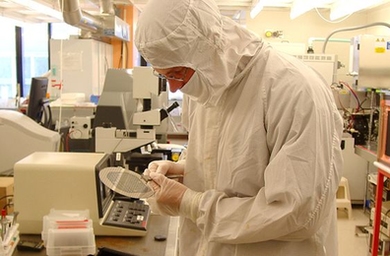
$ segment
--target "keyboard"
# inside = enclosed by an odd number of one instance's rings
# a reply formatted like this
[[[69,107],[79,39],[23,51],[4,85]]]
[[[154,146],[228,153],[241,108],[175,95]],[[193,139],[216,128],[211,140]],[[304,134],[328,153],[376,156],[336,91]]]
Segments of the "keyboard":
[[[115,200],[106,219],[103,224],[112,226],[123,227],[132,229],[145,230],[146,232],[147,223],[149,216],[150,211],[149,206],[144,203],[143,201],[139,200]]]

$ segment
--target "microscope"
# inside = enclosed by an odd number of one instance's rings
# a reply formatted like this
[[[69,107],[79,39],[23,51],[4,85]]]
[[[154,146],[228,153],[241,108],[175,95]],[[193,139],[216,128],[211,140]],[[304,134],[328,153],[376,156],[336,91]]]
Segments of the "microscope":
[[[160,134],[166,135],[167,129],[167,122],[163,123],[164,119],[170,114],[168,113],[180,105],[176,102],[167,108],[164,108],[168,103],[167,91],[161,80],[157,76],[153,75],[153,69],[150,67],[135,67],[131,70],[127,69],[112,69],[107,72],[104,88],[98,104],[94,122],[95,151],[115,155],[116,166],[123,166],[140,173],[146,168],[148,163],[154,160],[158,160],[169,159],[169,150],[159,148],[157,142],[157,136],[156,129]]]

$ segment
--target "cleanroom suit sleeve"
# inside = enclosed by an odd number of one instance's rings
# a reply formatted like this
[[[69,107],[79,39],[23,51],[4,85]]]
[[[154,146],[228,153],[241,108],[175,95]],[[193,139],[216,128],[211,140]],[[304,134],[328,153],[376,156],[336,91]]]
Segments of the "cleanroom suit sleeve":
[[[250,122],[246,123],[247,127],[241,132],[248,133],[245,138],[250,138],[245,146],[254,149],[250,154],[241,155],[243,164],[231,163],[234,168],[230,173],[240,172],[239,168],[249,168],[257,174],[230,178],[225,172],[228,168],[218,171],[217,189],[207,190],[200,197],[197,193],[195,198],[185,194],[182,204],[183,208],[191,209],[192,217],[208,241],[233,244],[244,243],[252,243],[271,240],[283,240],[292,241],[309,239],[316,233],[324,220],[334,208],[334,198],[339,178],[338,167],[341,160],[338,153],[340,142],[339,115],[333,103],[331,92],[322,81],[310,72],[304,77],[287,66],[283,79],[277,82],[267,79],[267,71],[262,82],[247,81],[261,87],[261,103],[254,106],[264,115],[250,118],[263,118],[263,127],[252,128]],[[234,193],[235,187],[238,191],[242,186],[249,186],[255,193],[245,195]],[[255,159],[263,159],[262,154],[269,154],[268,163]],[[260,152],[255,148],[262,148],[258,145],[264,145],[268,152]],[[253,184],[255,179],[262,180],[264,184]],[[221,184],[229,184],[230,189],[226,190]],[[223,158],[220,162],[228,162],[231,160]],[[240,136],[238,132],[234,136]]]

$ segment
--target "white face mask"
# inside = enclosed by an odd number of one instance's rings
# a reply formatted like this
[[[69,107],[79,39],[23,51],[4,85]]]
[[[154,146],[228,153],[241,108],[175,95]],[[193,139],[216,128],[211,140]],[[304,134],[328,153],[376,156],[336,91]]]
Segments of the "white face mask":
[[[192,76],[190,80],[180,89],[183,93],[189,96],[192,100],[201,104],[207,107],[215,107],[221,99],[225,89],[223,85],[214,84],[210,84],[207,79],[203,76],[201,72],[197,72],[195,71]]]
[[[192,76],[188,82],[180,89],[183,93],[187,95],[194,101],[200,103],[204,105],[213,105],[215,104],[210,104],[210,100],[212,96],[210,92],[211,85],[209,85],[203,77],[198,72],[194,72]]]

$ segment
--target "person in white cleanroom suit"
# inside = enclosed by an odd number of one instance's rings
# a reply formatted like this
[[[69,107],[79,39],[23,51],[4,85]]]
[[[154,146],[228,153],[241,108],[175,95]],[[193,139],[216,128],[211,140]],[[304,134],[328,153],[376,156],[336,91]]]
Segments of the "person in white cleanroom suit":
[[[341,176],[342,158],[340,146],[342,129],[342,120],[337,110],[330,87],[317,73],[295,58],[276,51],[249,31],[230,19],[221,15],[213,0],[149,0],[140,15],[135,36],[135,44],[140,53],[152,66],[156,72],[168,79],[171,91],[181,90],[189,98],[183,106],[183,121],[189,132],[188,147],[185,160],[179,162],[159,161],[150,163],[147,171],[153,180],[152,185],[157,192],[148,200],[152,211],[165,215],[180,216],[179,256],[251,256],[289,256],[338,255],[335,196]],[[183,184],[164,176],[176,173],[184,174]]]

